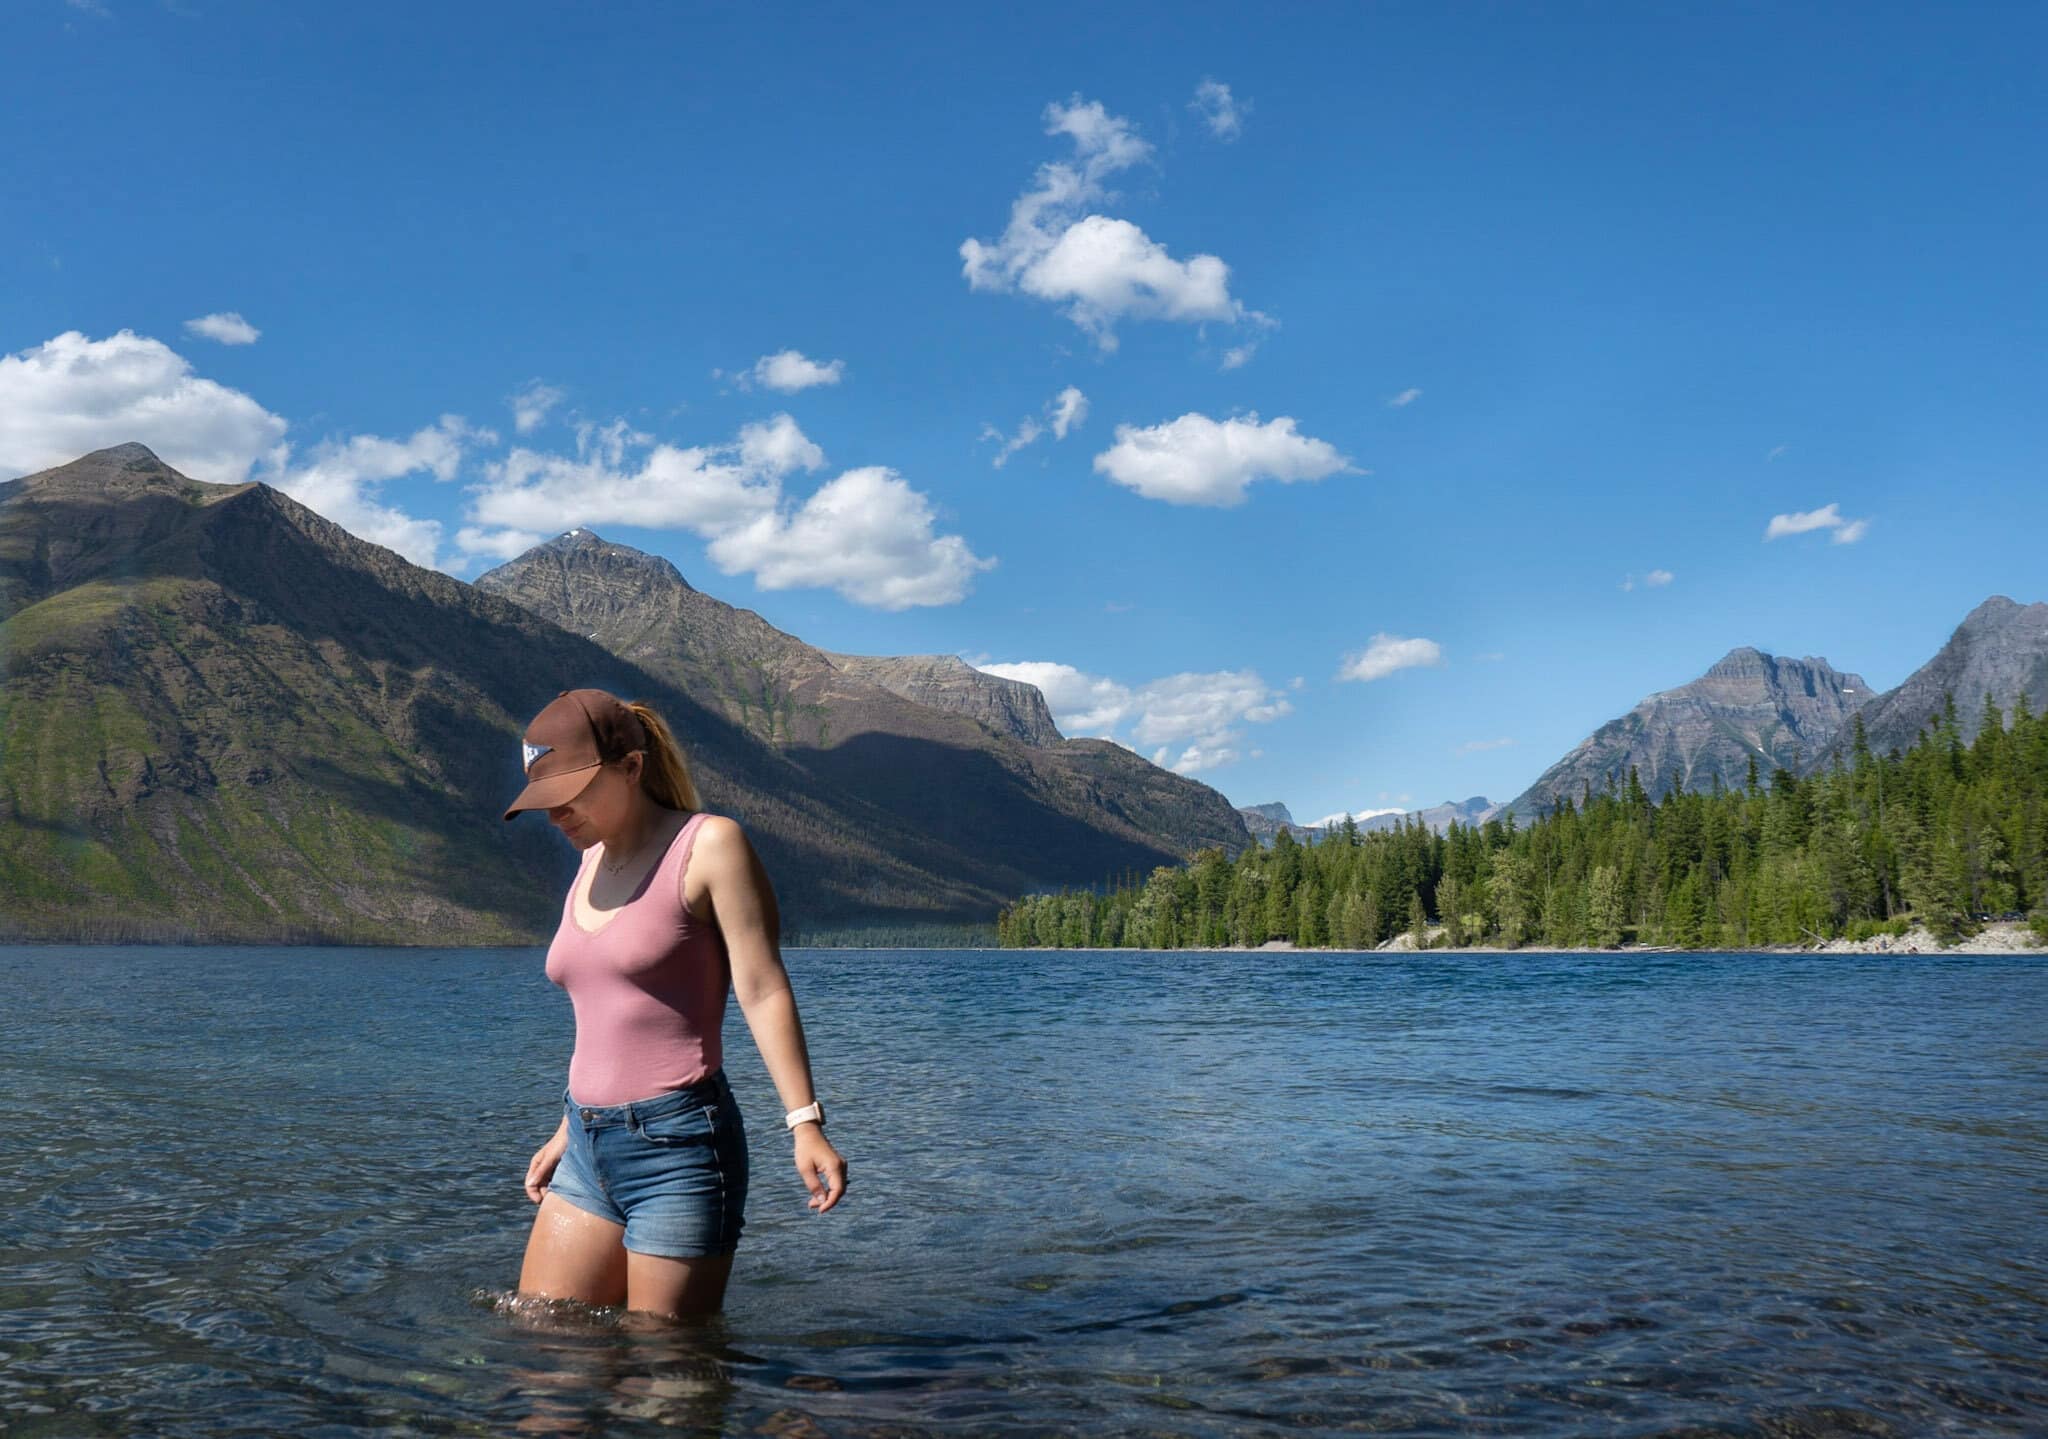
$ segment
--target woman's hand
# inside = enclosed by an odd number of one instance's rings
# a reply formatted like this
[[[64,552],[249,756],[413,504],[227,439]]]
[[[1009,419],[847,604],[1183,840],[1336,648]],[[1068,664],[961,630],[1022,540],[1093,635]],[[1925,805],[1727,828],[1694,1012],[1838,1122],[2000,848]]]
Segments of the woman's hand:
[[[797,1126],[795,1133],[795,1165],[801,1179],[811,1194],[809,1206],[821,1214],[831,1208],[844,1196],[847,1180],[847,1163],[836,1151],[817,1123],[807,1122]]]
[[[556,1134],[535,1151],[529,1162],[524,1181],[524,1190],[531,1203],[539,1204],[544,1197],[546,1188],[567,1146],[567,1134],[559,1129]]]

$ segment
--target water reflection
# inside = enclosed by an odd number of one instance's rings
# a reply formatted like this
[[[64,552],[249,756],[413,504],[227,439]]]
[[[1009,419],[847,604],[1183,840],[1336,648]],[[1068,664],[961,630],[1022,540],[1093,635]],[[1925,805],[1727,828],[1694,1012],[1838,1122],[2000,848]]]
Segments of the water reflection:
[[[595,1308],[568,1301],[537,1299],[508,1291],[478,1294],[478,1303],[505,1318],[512,1333],[527,1338],[526,1355],[508,1367],[505,1393],[492,1408],[515,1433],[572,1437],[616,1433],[621,1425],[637,1420],[668,1429],[723,1434],[734,1396],[733,1365],[743,1359],[732,1350],[722,1317],[676,1322],[620,1310]]]

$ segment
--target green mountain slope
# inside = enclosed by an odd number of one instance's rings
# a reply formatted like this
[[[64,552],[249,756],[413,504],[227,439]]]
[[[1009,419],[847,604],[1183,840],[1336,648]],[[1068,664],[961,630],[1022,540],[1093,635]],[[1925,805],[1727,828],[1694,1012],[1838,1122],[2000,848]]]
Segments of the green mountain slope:
[[[479,577],[476,587],[522,605],[705,700],[810,772],[888,814],[899,826],[933,840],[977,873],[1008,873],[1021,889],[1095,884],[1126,870],[1145,872],[1211,846],[1235,853],[1250,841],[1241,818],[1217,790],[1155,766],[1113,742],[1060,739],[1036,689],[926,657],[883,659],[832,655],[691,587],[668,562],[578,529]]]
[[[264,485],[206,486],[177,475],[140,446],[124,446],[0,487],[0,928],[21,936],[277,938],[323,936],[375,942],[491,943],[531,939],[551,931],[573,857],[537,816],[506,826],[497,813],[519,782],[517,735],[526,718],[561,689],[589,683],[648,698],[667,713],[691,754],[707,806],[747,822],[797,926],[985,918],[1020,876],[961,864],[943,845],[799,765],[665,682],[511,604],[361,541]]]

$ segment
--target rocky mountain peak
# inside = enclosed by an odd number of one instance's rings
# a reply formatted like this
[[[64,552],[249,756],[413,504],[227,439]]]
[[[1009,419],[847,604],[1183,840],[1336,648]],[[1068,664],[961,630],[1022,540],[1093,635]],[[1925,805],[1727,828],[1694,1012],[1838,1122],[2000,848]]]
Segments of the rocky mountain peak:
[[[1055,745],[1063,741],[1042,692],[1034,685],[981,671],[950,654],[903,656],[860,656],[827,652],[827,658],[840,672],[877,685],[904,698],[940,710],[967,715],[992,729],[1033,746]]]
[[[1744,783],[1752,761],[1766,773],[1778,767],[1800,770],[1825,751],[1870,697],[1870,688],[1859,675],[1838,671],[1822,657],[1791,659],[1746,646],[1733,649],[1697,680],[1644,698],[1630,712],[1602,726],[1544,774],[1510,806],[1524,820],[1550,809],[1560,795],[1576,800],[1589,787],[1596,792],[1623,782],[1632,768],[1652,796],[1709,786],[1717,778],[1729,787]]]
[[[1875,700],[1862,712],[1869,745],[1876,753],[1909,748],[1921,729],[1937,721],[1950,697],[1955,701],[1961,735],[1966,742],[1975,737],[1986,696],[2007,712],[2022,694],[2037,711],[2048,702],[2048,603],[2020,604],[2004,596],[1992,596],[1971,611],[1936,655],[1895,689]]]

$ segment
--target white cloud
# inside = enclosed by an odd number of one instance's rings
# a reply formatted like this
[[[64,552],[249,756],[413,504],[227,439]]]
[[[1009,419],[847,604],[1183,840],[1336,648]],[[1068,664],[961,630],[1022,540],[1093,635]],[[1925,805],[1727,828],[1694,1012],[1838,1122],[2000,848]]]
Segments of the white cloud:
[[[255,343],[262,333],[237,312],[217,312],[186,321],[184,327],[190,334],[232,346],[243,346]]]
[[[536,533],[511,529],[488,530],[480,527],[465,526],[458,530],[455,541],[457,548],[467,556],[486,556],[502,561],[509,561],[542,543],[546,537]]]
[[[1329,443],[1297,434],[1293,418],[1281,417],[1261,425],[1256,414],[1219,422],[1196,412],[1148,429],[1119,425],[1113,447],[1094,458],[1094,469],[1145,497],[1176,504],[1227,507],[1242,503],[1253,480],[1268,479],[1284,483],[1317,480],[1339,473],[1361,473]]]
[[[1458,747],[1457,754],[1465,754],[1496,750],[1515,746],[1518,742],[1512,738],[1503,737],[1493,739],[1468,741]]]
[[[515,430],[520,435],[530,434],[544,423],[551,411],[567,397],[564,390],[535,379],[528,382],[509,397],[507,402],[513,410]]]
[[[1012,435],[1006,436],[992,425],[983,425],[982,439],[999,441],[1000,447],[992,462],[995,468],[1001,469],[1013,455],[1035,442],[1050,430],[1056,440],[1064,440],[1071,431],[1085,421],[1089,407],[1086,397],[1077,387],[1068,386],[1044,406],[1044,422],[1037,417],[1025,417]]]
[[[36,346],[0,358],[0,474],[17,475],[65,463],[91,451],[130,441],[146,444],[169,465],[197,479],[220,483],[245,482],[256,463],[278,456],[288,424],[246,394],[195,375],[189,362],[162,342],[124,330],[101,341],[70,330]]]
[[[1050,402],[1048,407],[1054,434],[1056,440],[1064,440],[1072,429],[1085,422],[1089,407],[1086,397],[1078,388],[1070,385],[1066,387]]]
[[[1790,448],[1786,445],[1780,444],[1772,448],[1765,456],[1766,463],[1773,462],[1787,453]]]
[[[856,602],[888,610],[956,602],[966,594],[973,576],[996,562],[975,556],[960,536],[935,534],[931,503],[892,471],[879,467],[851,470],[826,483],[800,505],[786,501],[782,486],[791,477],[825,468],[825,454],[786,413],[746,427],[728,444],[684,448],[655,442],[623,422],[579,428],[575,456],[545,454],[520,447],[486,470],[486,481],[473,489],[469,514],[473,553],[496,554],[515,542],[502,531],[542,533],[613,523],[645,528],[690,530],[707,541],[710,558],[727,574],[750,572],[761,588],[825,587]]]
[[[1116,348],[1115,324],[1126,316],[1186,322],[1264,320],[1229,295],[1229,267],[1217,256],[1201,254],[1180,261],[1133,223],[1088,211],[1089,206],[1111,199],[1104,183],[1110,176],[1148,159],[1153,151],[1124,118],[1109,115],[1100,103],[1074,97],[1067,105],[1051,104],[1045,111],[1046,133],[1072,139],[1075,163],[1042,164],[1032,186],[1013,203],[1010,220],[1001,238],[991,243],[969,237],[959,248],[965,277],[973,289],[1018,292],[1063,306],[1068,317],[1107,350]]]
[[[1219,767],[1239,759],[1244,724],[1270,722],[1292,712],[1284,693],[1270,686],[1253,670],[1176,674],[1132,686],[1054,662],[979,663],[981,670],[1032,684],[1041,689],[1062,733],[1112,739],[1133,748],[1150,749],[1153,763],[1187,774]]]
[[[1422,396],[1423,391],[1419,388],[1410,387],[1389,398],[1386,403],[1389,407],[1404,408],[1410,405]]]
[[[293,465],[274,480],[276,487],[359,537],[392,549],[417,565],[436,567],[442,528],[438,521],[416,518],[380,500],[377,487],[384,482],[424,472],[443,482],[455,479],[468,447],[497,442],[493,432],[471,428],[460,416],[444,415],[436,425],[423,428],[404,441],[363,434],[319,445],[306,465]]]
[[[845,363],[838,359],[822,363],[811,359],[794,349],[786,350],[761,357],[742,380],[743,385],[749,382],[782,393],[795,393],[813,387],[838,385],[843,378]]]
[[[934,514],[928,499],[886,467],[852,469],[830,481],[794,510],[775,509],[712,539],[707,552],[724,573],[751,572],[755,583],[765,590],[828,586],[854,602],[886,610],[955,603],[967,595],[974,575],[996,563],[974,555],[962,537],[933,534]]]
[[[1257,351],[1258,343],[1254,341],[1232,347],[1225,352],[1220,363],[1220,368],[1225,371],[1235,370],[1247,364]]]
[[[1198,85],[1188,108],[1201,116],[1213,137],[1232,142],[1242,134],[1244,116],[1253,109],[1251,102],[1235,100],[1228,85],[1205,77]]]
[[[1838,503],[1831,503],[1816,510],[1774,515],[1769,523],[1764,536],[1766,542],[1789,536],[1820,530],[1833,530],[1831,541],[1837,544],[1854,544],[1866,535],[1870,523],[1868,519],[1847,519],[1841,515]]]
[[[1663,569],[1653,569],[1644,576],[1644,584],[1649,587],[1662,587],[1671,584],[1675,578],[1673,572]]]
[[[574,457],[518,448],[486,469],[487,481],[473,490],[469,516],[476,525],[554,534],[578,526],[610,523],[657,529],[682,528],[709,534],[735,527],[773,510],[780,497],[779,480],[796,471],[821,469],[825,458],[785,414],[763,424],[744,427],[735,441],[721,446],[683,448],[659,443],[618,420],[604,426],[579,426]],[[629,465],[628,451],[647,450]]]
[[[1045,433],[1044,428],[1036,418],[1026,417],[1021,422],[1013,435],[1006,436],[992,425],[984,425],[982,435],[983,439],[992,439],[1000,442],[1000,447],[992,462],[994,468],[1001,469],[1013,455],[1032,444]]]
[[[1375,633],[1366,648],[1346,655],[1336,676],[1339,680],[1374,681],[1409,667],[1437,667],[1443,663],[1441,647],[1437,642],[1424,638],[1407,638],[1385,633]]]

